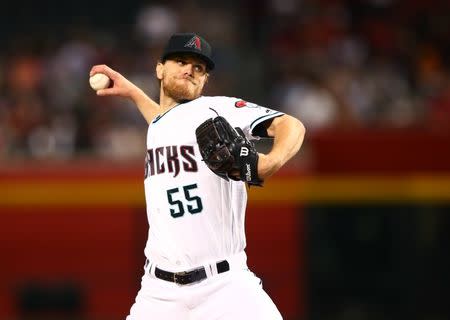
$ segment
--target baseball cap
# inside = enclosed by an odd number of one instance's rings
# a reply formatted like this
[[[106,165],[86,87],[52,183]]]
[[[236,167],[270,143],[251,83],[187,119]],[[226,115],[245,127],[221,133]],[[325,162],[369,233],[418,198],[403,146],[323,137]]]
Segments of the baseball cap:
[[[210,70],[214,69],[215,64],[212,58],[212,50],[210,45],[205,39],[198,35],[194,33],[174,33],[170,38],[167,44],[164,49],[161,59],[163,61],[167,60],[169,56],[180,53],[189,53],[194,55],[198,57],[203,60],[206,64],[207,68]]]

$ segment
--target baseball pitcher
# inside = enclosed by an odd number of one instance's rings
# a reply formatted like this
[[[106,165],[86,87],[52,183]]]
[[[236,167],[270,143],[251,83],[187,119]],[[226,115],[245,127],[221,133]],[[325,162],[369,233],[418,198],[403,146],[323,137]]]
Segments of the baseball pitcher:
[[[282,319],[281,314],[262,287],[260,279],[249,270],[246,263],[244,222],[247,197],[246,186],[263,186],[265,180],[274,173],[298,152],[303,140],[305,130],[300,121],[286,114],[236,98],[221,96],[203,96],[202,91],[215,64],[212,58],[210,45],[201,37],[193,33],[173,34],[169,40],[156,67],[156,75],[160,82],[160,100],[158,105],[141,90],[119,73],[104,65],[97,65],[92,68],[90,76],[100,73],[107,75],[111,80],[110,87],[96,91],[99,96],[115,95],[132,99],[148,123],[144,181],[149,229],[145,251],[146,261],[140,290],[126,320],[171,319],[207,320],[214,319]],[[274,137],[274,145],[268,154],[258,153],[251,141],[260,137]]]

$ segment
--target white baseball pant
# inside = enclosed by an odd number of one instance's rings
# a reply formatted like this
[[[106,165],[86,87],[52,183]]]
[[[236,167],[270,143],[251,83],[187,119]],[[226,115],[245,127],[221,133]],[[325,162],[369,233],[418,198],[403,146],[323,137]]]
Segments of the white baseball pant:
[[[230,266],[229,271],[218,274],[214,264],[204,266],[207,275],[206,279],[192,284],[182,285],[156,278],[154,272],[156,266],[151,263],[145,267],[145,273],[142,279],[141,288],[126,320],[245,320],[280,320],[282,316],[273,302],[262,287],[261,280],[248,269],[246,262],[246,254],[243,252],[227,259]]]

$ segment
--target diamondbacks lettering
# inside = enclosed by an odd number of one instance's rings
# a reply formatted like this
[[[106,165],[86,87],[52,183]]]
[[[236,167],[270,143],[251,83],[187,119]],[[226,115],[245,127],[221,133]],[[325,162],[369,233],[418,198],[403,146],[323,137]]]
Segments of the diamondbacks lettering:
[[[179,146],[173,145],[175,146],[164,146],[147,150],[144,178],[157,174],[172,173],[174,178],[180,173],[180,169],[186,172],[198,172],[198,166],[195,157],[194,147],[185,145]]]

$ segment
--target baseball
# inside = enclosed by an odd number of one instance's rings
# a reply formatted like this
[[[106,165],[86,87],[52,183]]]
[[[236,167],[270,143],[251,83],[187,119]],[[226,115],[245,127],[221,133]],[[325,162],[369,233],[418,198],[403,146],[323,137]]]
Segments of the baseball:
[[[102,73],[97,73],[90,77],[89,81],[91,88],[97,91],[98,90],[108,88],[110,84],[110,78],[106,75]]]

